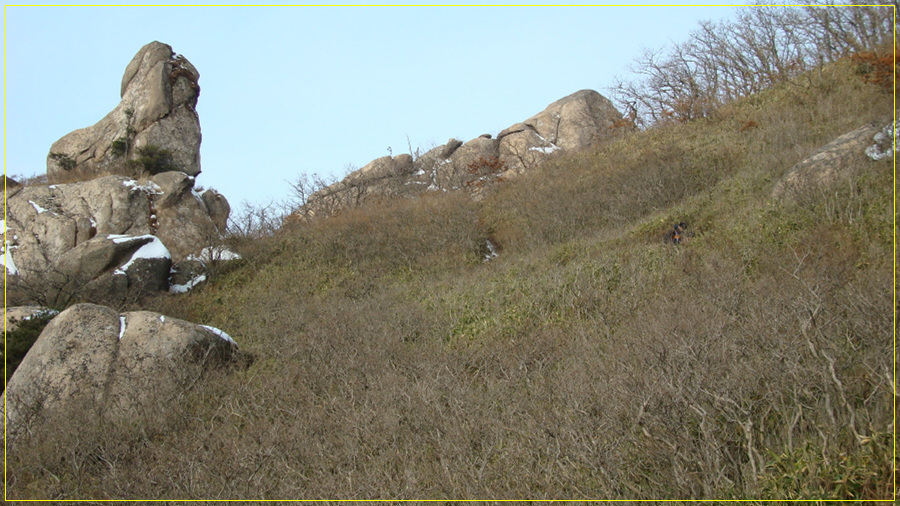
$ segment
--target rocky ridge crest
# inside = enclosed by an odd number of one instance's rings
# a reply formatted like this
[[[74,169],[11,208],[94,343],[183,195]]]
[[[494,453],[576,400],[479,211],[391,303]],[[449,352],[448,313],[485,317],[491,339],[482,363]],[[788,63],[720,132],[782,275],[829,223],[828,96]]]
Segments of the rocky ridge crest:
[[[486,134],[465,142],[453,139],[422,154],[405,154],[378,158],[348,175],[342,180],[312,194],[305,205],[297,212],[297,216],[327,216],[348,208],[355,207],[366,201],[399,197],[413,197],[429,191],[445,191],[453,189],[469,189],[478,198],[484,185],[513,177],[537,166],[548,157],[558,152],[576,151],[621,134],[615,127],[623,116],[606,97],[593,90],[581,90],[552,103],[541,112],[500,132],[496,137]]]

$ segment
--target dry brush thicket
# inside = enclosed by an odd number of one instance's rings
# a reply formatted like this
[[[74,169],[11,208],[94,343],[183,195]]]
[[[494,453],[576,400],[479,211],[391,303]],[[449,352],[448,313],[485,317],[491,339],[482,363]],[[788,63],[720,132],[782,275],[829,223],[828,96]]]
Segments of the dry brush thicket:
[[[806,73],[844,57],[874,51],[885,54],[892,54],[895,2],[886,1],[865,5],[850,1],[816,0],[789,5],[772,5],[765,7],[744,7],[735,18],[716,23],[705,21],[685,41],[655,50],[648,49],[631,64],[629,78],[619,80],[612,89],[621,110],[629,112],[626,118],[643,126],[671,121],[682,122],[710,116],[722,105],[781,83],[797,81],[797,85],[809,84]]]
[[[479,203],[454,192],[363,206],[329,219],[289,224],[274,232],[232,239],[242,257],[197,292],[152,300],[152,310],[226,329],[255,360],[248,369],[215,371],[174,403],[165,403],[126,424],[110,422],[87,407],[74,413],[51,414],[42,422],[51,436],[27,439],[7,455],[9,498],[176,499],[889,499],[893,491],[892,264],[893,237],[892,160],[873,161],[860,154],[837,186],[798,189],[789,201],[772,201],[772,187],[790,167],[842,133],[890,115],[892,97],[880,86],[860,80],[855,62],[844,59],[802,77],[803,87],[788,81],[720,107],[708,119],[658,127],[548,162],[542,167],[503,184]],[[682,220],[694,235],[679,246],[663,243],[663,235]],[[484,262],[488,239],[501,251],[498,257]]]

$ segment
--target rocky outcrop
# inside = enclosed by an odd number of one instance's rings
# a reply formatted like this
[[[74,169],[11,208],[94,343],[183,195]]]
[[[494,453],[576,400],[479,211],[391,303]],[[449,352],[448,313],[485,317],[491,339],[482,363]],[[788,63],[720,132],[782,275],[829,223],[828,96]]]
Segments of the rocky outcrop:
[[[198,71],[187,59],[174,53],[170,46],[159,42],[152,42],[141,49],[126,67],[121,84],[121,103],[95,125],[74,131],[61,138],[52,145],[47,159],[47,176],[51,183],[77,181],[110,174],[140,175],[141,165],[132,163],[142,158],[142,149],[150,146],[166,151],[171,157],[171,166],[184,173],[194,176],[200,173],[200,151],[201,135],[198,115],[195,109],[200,92]]]
[[[772,194],[775,199],[791,199],[811,189],[826,189],[833,186],[847,175],[853,172],[868,159],[880,159],[887,156],[881,154],[894,151],[889,145],[886,152],[879,144],[884,136],[883,132],[893,130],[893,124],[889,121],[886,127],[874,124],[868,124],[840,136],[817,150],[811,155],[792,167],[774,187]]]
[[[623,116],[609,100],[593,90],[582,90],[551,104],[543,111],[502,131],[495,139],[488,133],[465,143],[457,139],[451,139],[444,145],[436,147],[413,159],[410,155],[380,158],[350,174],[343,180],[313,194],[298,212],[299,217],[329,215],[371,200],[418,195],[427,191],[442,191],[454,189],[468,189],[478,198],[486,184],[510,178],[539,165],[547,157],[555,153],[580,150],[612,137],[614,133],[613,124]]]
[[[232,363],[239,357],[237,345],[228,335],[219,330],[146,311],[119,313],[107,307],[90,304],[78,304],[65,310],[49,322],[8,383],[5,393],[8,434],[13,437],[25,430],[36,430],[32,423],[45,415],[72,409],[92,408],[100,416],[127,417],[162,404],[174,402],[209,369]]]
[[[49,302],[61,297],[82,300],[113,303],[127,296],[168,289],[168,272],[172,261],[180,261],[216,242],[223,232],[229,209],[227,200],[212,189],[200,194],[194,190],[194,179],[181,172],[165,172],[140,181],[120,176],[106,176],[78,183],[24,187],[7,197],[7,218],[5,223],[4,262],[14,285],[26,290],[43,290],[37,297],[25,297]]]
[[[157,237],[150,235],[135,236],[121,235],[105,235],[95,237],[78,245],[62,255],[43,279],[44,286],[51,286],[62,291],[63,294],[76,294],[80,300],[106,300],[112,302],[127,296],[137,296],[168,289],[169,274],[172,263],[170,253]]]
[[[67,304],[74,300],[115,304],[131,296],[169,288],[170,266],[219,242],[227,224],[230,208],[226,198],[214,190],[196,192],[194,175],[200,173],[200,125],[195,108],[199,94],[197,69],[165,43],[153,42],[141,48],[126,68],[121,82],[121,103],[97,124],[66,135],[51,146],[47,162],[48,185],[17,185],[13,180],[7,180],[7,216],[4,224],[3,263],[12,278],[11,284],[26,302]]]

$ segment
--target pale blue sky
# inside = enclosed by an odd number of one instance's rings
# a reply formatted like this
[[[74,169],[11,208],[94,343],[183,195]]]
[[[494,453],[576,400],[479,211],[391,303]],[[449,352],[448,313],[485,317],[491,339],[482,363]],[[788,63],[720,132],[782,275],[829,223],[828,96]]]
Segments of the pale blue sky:
[[[359,167],[380,156],[408,152],[407,135],[413,148],[442,144],[452,137],[468,140],[486,132],[493,134],[542,110],[549,103],[586,87],[607,95],[616,75],[627,76],[627,65],[645,48],[657,48],[686,37],[699,21],[733,17],[734,7],[695,6],[685,7],[31,7],[6,6],[6,173],[31,175],[44,172],[49,145],[68,132],[94,124],[118,104],[121,77],[127,63],[144,44],[156,40],[167,43],[193,63],[199,71],[201,91],[198,108],[203,136],[199,185],[219,189],[237,209],[243,201],[261,203],[287,197],[287,182],[303,172],[342,177],[348,165]],[[743,4],[726,0],[702,4]]]

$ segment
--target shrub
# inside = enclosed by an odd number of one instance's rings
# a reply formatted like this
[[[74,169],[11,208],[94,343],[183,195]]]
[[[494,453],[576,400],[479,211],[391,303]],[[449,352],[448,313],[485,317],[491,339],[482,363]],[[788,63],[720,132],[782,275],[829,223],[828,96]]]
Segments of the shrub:
[[[65,154],[59,153],[50,153],[50,158],[56,161],[63,170],[69,171],[75,168],[76,162],[73,158]]]
[[[119,157],[124,156],[127,152],[129,147],[129,143],[128,139],[124,138],[119,138],[114,140],[111,146],[111,152],[115,157]]]
[[[469,177],[464,183],[464,186],[471,188],[480,188],[489,183],[502,182],[503,178],[500,176],[506,169],[505,163],[497,157],[481,157],[467,164],[466,171]]]
[[[864,82],[874,84],[882,88],[888,92],[895,90],[898,74],[897,63],[894,58],[894,51],[883,51],[881,52],[861,52],[851,55],[851,60],[856,66],[855,71],[861,77]]]
[[[153,144],[140,147],[137,150],[137,158],[128,162],[129,166],[150,175],[158,174],[163,172],[179,170],[179,167],[174,163],[171,151]]]
[[[6,382],[8,382],[19,365],[46,325],[55,316],[56,312],[43,312],[22,321],[14,322],[18,325],[16,329],[10,332],[4,332],[4,338],[6,345]]]

